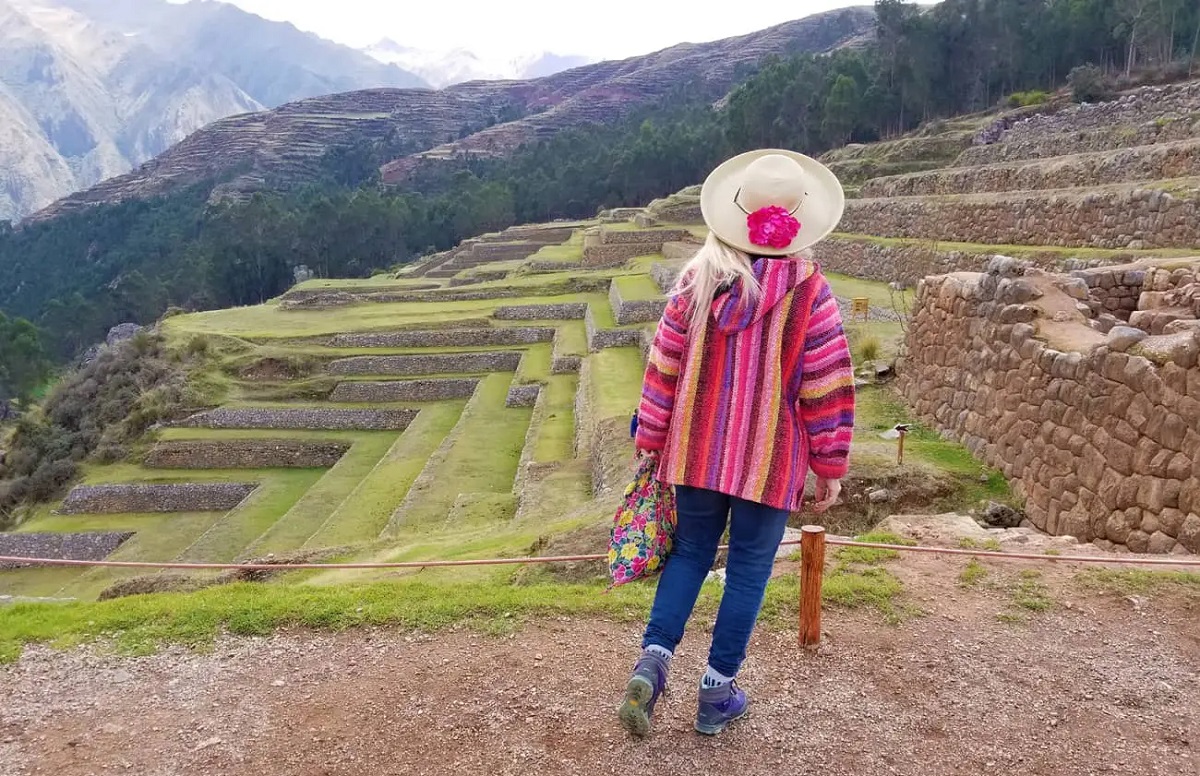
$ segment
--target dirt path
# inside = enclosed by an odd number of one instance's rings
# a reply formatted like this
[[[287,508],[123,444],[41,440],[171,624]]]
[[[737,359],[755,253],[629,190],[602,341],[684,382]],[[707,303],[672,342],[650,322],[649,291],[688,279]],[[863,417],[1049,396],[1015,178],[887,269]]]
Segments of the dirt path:
[[[953,583],[962,561],[919,559],[893,565],[925,615],[891,627],[871,613],[828,612],[826,644],[817,656],[798,651],[792,631],[759,632],[742,678],[754,701],[751,717],[715,740],[691,732],[697,678],[703,665],[703,635],[697,628],[675,661],[673,693],[661,707],[651,741],[632,742],[615,726],[613,711],[637,645],[638,624],[564,619],[533,624],[508,637],[454,631],[431,637],[392,630],[283,634],[261,639],[223,639],[211,655],[174,649],[146,658],[116,658],[91,649],[60,652],[35,647],[16,665],[0,669],[0,772],[6,776],[87,774],[313,776],[364,774],[855,774],[1199,774],[1200,764],[1200,617],[1194,600],[1083,594],[1062,570],[1045,578],[1056,607],[1016,625],[1000,622],[996,614],[1009,610],[1016,569],[993,566],[989,579],[1005,583],[966,591]]]

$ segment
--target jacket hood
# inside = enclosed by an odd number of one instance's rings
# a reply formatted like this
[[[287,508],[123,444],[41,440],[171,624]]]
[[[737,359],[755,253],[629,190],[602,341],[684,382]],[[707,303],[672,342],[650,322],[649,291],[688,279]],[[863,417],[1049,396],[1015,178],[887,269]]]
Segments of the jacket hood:
[[[782,259],[760,258],[753,263],[753,271],[762,291],[756,300],[745,295],[744,284],[739,280],[730,287],[718,292],[712,303],[712,315],[721,333],[730,334],[745,330],[758,323],[791,291],[814,274],[818,268],[812,262],[804,259]]]

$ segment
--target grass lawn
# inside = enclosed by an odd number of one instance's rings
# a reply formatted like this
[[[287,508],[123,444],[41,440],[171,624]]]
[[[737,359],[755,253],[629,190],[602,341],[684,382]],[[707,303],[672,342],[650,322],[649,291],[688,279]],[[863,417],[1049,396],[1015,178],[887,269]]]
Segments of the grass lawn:
[[[549,380],[552,358],[553,343],[538,343],[528,346],[516,372],[515,381],[520,384],[544,384]]]
[[[579,380],[576,374],[550,376],[546,385],[543,403],[545,410],[545,416],[537,433],[533,460],[538,463],[568,461],[573,456],[575,424],[574,405]]]
[[[166,320],[163,325],[170,336],[185,340],[189,334],[220,334],[257,339],[310,337],[358,331],[380,330],[396,326],[411,327],[422,324],[439,323],[490,315],[497,307],[539,304],[554,304],[584,301],[587,295],[564,294],[558,295],[460,301],[400,302],[370,302],[325,310],[282,310],[275,303],[179,315]]]
[[[587,354],[587,348],[586,327],[583,321],[579,320],[561,322],[557,327],[556,342],[558,352],[562,355],[574,355],[583,356]]]
[[[199,512],[195,513],[159,513],[104,515],[53,515],[28,522],[20,530],[34,532],[131,531],[137,532],[109,557],[113,560],[164,562],[174,560],[192,543],[224,517],[220,512]],[[25,585],[25,595],[93,598],[118,579],[146,573],[144,569],[93,568],[89,569],[34,569],[15,572],[22,575],[29,572],[35,584]]]
[[[620,276],[613,280],[617,287],[622,298],[628,301],[653,300],[662,298],[662,294],[656,283],[647,275]]]
[[[248,547],[277,523],[325,474],[325,469],[296,469],[292,470],[258,470],[254,478],[261,482],[259,488],[239,506],[224,515],[180,554],[179,559],[190,562],[228,562],[240,558]],[[237,472],[244,476],[247,472]]]
[[[640,400],[645,367],[641,355],[640,349],[631,347],[605,349],[591,356],[591,389],[595,404],[594,408],[598,419],[628,416],[637,406]]]
[[[433,475],[429,481],[416,483],[410,490],[410,497],[392,519],[390,528],[393,532],[400,527],[427,527],[445,521],[460,494],[510,494],[532,412],[532,408],[506,408],[505,403],[511,382],[510,375],[501,373],[485,377],[468,403],[452,434],[440,450],[431,457],[425,468]]]
[[[273,526],[242,553],[245,557],[259,557],[271,553],[279,554],[298,549],[302,546],[311,547],[310,540],[329,518],[363,482],[365,477],[372,471],[397,440],[398,433],[382,431],[378,432],[361,432],[359,438],[335,465],[326,471]]]
[[[860,279],[835,273],[825,273],[834,294],[843,298],[867,297],[872,308],[884,310],[893,310],[893,294],[887,283]],[[900,295],[896,292],[895,296],[897,305],[901,303]],[[911,301],[912,294],[908,293],[905,297]]]
[[[373,540],[379,535],[434,451],[457,422],[465,404],[461,401],[449,401],[427,405],[381,459],[361,480],[350,494],[327,516],[325,522],[305,543],[304,548],[333,547]]]
[[[581,262],[583,253],[582,234],[578,232],[579,236],[577,240],[574,236],[571,240],[561,244],[544,246],[529,258],[530,261]]]

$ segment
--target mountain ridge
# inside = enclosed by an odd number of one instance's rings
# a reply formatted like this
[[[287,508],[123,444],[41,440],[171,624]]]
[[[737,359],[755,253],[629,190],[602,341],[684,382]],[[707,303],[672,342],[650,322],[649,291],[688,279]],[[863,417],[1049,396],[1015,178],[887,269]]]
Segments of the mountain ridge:
[[[871,7],[852,7],[814,15],[745,35],[707,43],[684,43],[643,56],[586,65],[534,80],[462,83],[440,90],[374,89],[334,94],[288,103],[274,110],[229,117],[201,129],[137,169],[61,199],[30,217],[34,222],[97,204],[161,195],[185,186],[212,180],[216,196],[280,187],[304,181],[316,173],[322,154],[338,146],[401,137],[406,150],[380,168],[384,183],[401,184],[421,162],[461,155],[503,156],[526,142],[551,136],[564,128],[589,123],[611,123],[684,87],[696,97],[716,101],[769,54],[786,55],[803,51],[826,52],[863,43],[874,33],[874,13]]]
[[[19,218],[68,193],[125,172],[215,120],[338,89],[374,85],[415,86],[425,84],[417,76],[283,23],[270,22],[224,3],[169,4],[163,0],[0,0],[0,168],[6,172],[0,183],[0,220]]]

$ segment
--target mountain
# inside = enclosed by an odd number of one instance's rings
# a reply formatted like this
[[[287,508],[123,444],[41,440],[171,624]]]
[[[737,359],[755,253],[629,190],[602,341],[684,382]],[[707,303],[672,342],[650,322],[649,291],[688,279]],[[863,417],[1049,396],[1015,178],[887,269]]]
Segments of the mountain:
[[[566,56],[545,52],[504,61],[488,61],[465,49],[455,49],[448,51],[437,51],[408,47],[386,37],[363,51],[381,62],[395,64],[419,75],[434,86],[439,88],[475,80],[524,80],[549,76],[572,68],[590,64],[592,60],[579,56]]]
[[[317,94],[374,86],[425,87],[419,76],[281,23],[271,22],[220,2],[171,3],[164,0],[0,0],[0,221],[19,218],[71,192],[122,173],[162,152],[199,128],[229,115],[258,111]]]
[[[331,149],[375,144],[402,149],[380,169],[385,183],[401,184],[421,162],[468,155],[505,156],[524,143],[551,136],[562,129],[592,123],[611,123],[684,90],[695,98],[718,100],[770,55],[828,51],[869,41],[874,31],[874,9],[859,7],[826,12],[739,37],[701,44],[682,44],[648,55],[578,67],[540,79],[465,83],[439,90],[389,89],[362,90],[297,101],[275,109],[226,118],[207,126],[134,171],[65,198],[33,216],[37,221],[97,204],[156,196],[204,182],[217,196],[245,193],[266,187],[283,188],[313,179],[322,169],[322,156]]]

